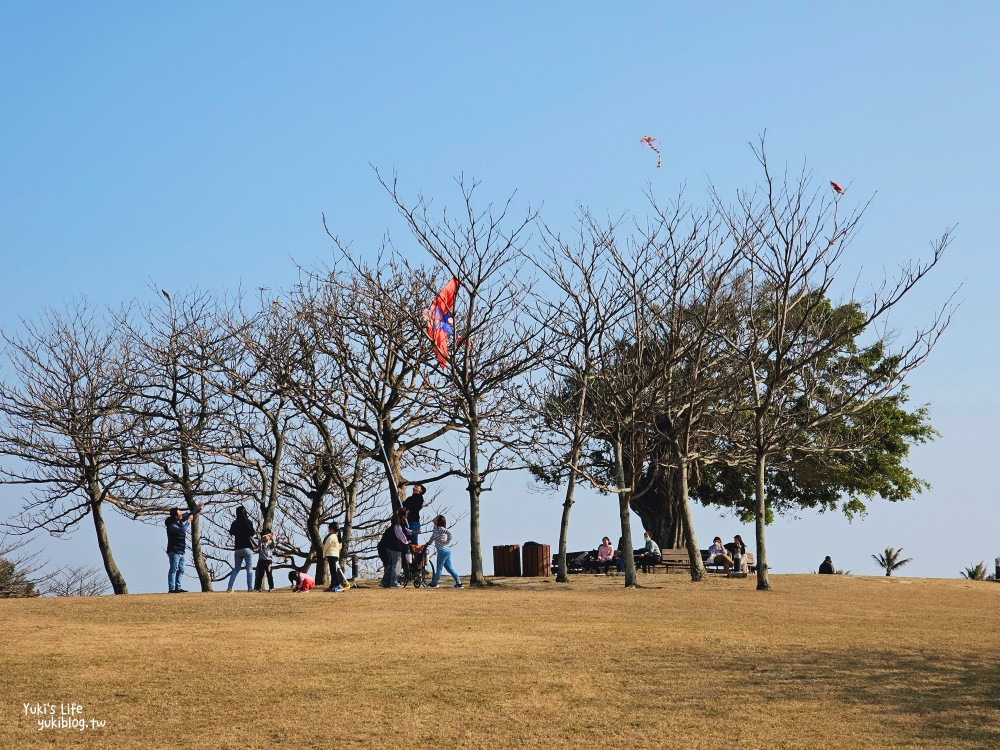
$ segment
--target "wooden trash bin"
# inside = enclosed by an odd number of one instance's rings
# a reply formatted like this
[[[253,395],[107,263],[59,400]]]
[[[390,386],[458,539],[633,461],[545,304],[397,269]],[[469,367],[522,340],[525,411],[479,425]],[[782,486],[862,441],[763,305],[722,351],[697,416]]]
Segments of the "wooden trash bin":
[[[520,577],[521,573],[520,545],[501,545],[493,547],[494,576],[509,577]]]
[[[547,577],[551,575],[551,560],[550,545],[533,542],[526,542],[522,549],[522,577]]]

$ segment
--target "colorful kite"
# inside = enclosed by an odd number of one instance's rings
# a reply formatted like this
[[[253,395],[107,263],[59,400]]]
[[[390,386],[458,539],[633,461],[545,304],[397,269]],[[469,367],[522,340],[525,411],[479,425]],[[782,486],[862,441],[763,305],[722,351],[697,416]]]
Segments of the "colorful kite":
[[[831,180],[830,184],[833,190],[839,195],[844,195],[844,189],[835,181]]]
[[[442,369],[447,365],[448,357],[448,337],[454,334],[452,316],[455,298],[459,282],[457,278],[452,278],[436,296],[431,306],[424,314],[427,325],[426,331],[433,344],[436,357]]]
[[[656,153],[658,158],[656,166],[657,168],[661,168],[661,153],[656,144],[658,142],[651,136],[646,135],[641,138],[641,143],[649,147]]]

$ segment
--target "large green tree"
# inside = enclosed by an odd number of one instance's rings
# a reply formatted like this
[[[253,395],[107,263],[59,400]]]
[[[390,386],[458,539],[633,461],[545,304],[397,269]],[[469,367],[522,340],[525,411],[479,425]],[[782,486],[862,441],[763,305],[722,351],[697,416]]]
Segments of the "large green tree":
[[[903,267],[897,277],[878,280],[868,295],[851,295],[847,304],[831,305],[843,254],[856,238],[863,210],[844,215],[839,200],[813,184],[810,175],[774,177],[761,144],[755,151],[765,176],[761,187],[739,193],[734,206],[716,202],[740,257],[741,293],[737,299],[736,326],[720,331],[741,364],[735,378],[740,390],[720,413],[725,424],[720,433],[728,448],[728,462],[753,473],[758,590],[769,590],[765,533],[768,505],[766,488],[769,469],[791,470],[802,455],[814,454],[818,460],[859,451],[884,428],[872,417],[872,405],[901,391],[909,375],[924,362],[949,321],[947,306],[909,339],[904,341],[890,323],[891,314],[939,261],[949,242],[947,231],[933,246],[930,259]]]

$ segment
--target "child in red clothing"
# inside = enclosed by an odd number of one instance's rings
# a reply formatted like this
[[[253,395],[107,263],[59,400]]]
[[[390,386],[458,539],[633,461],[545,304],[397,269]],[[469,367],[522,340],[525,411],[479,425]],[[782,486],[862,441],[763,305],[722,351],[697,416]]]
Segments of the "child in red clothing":
[[[315,587],[314,579],[305,573],[298,571],[289,571],[289,579],[292,584],[292,591],[297,592],[307,592]]]

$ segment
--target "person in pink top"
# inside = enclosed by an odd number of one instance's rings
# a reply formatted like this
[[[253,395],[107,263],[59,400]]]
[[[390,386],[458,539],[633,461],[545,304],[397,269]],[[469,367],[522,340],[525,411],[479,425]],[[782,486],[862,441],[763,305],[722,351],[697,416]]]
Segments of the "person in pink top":
[[[614,555],[615,551],[610,542],[609,537],[604,537],[601,544],[598,549],[597,559],[598,567],[603,566],[605,575],[609,575],[609,569],[614,560]]]
[[[315,587],[314,579],[304,572],[296,571],[289,571],[289,579],[292,584],[292,591],[297,592],[307,592],[311,590]]]

